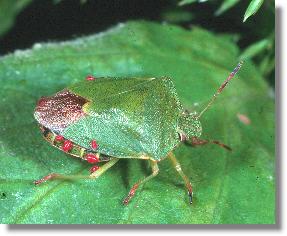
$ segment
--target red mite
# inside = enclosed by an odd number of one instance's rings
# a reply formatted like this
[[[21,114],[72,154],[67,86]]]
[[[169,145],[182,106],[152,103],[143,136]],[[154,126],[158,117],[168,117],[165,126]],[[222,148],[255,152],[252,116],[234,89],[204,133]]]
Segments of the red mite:
[[[94,150],[97,149],[98,145],[96,141],[97,140],[92,140],[91,143],[92,150],[93,148]]]
[[[99,159],[95,154],[89,153],[86,155],[86,158],[87,162],[91,163],[95,163],[99,162]]]
[[[90,173],[92,173],[98,170],[100,167],[95,165],[96,166],[91,167],[90,169]]]
[[[63,141],[64,139],[64,137],[60,135],[57,135],[55,138],[56,141]]]
[[[96,79],[94,76],[89,75],[85,78],[87,79],[85,80],[92,81]]]
[[[63,144],[62,149],[65,153],[66,152],[70,151],[73,147],[73,143],[69,140],[65,140]]]

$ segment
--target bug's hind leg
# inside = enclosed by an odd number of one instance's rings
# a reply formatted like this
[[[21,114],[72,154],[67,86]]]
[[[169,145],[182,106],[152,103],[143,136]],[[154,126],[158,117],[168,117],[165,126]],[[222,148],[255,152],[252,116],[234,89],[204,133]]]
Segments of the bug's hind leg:
[[[216,140],[212,140],[200,139],[196,137],[192,137],[191,140],[187,140],[185,141],[186,143],[191,145],[192,146],[199,146],[209,144],[215,144],[223,148],[224,148],[229,151],[232,151],[232,149],[228,146],[227,145],[220,142]]]
[[[188,191],[189,201],[191,205],[193,200],[193,195],[192,186],[188,178],[184,173],[181,168],[180,164],[173,153],[171,151],[168,156],[172,163],[172,164],[176,170],[182,178],[184,180],[186,188],[187,188]]]
[[[129,192],[127,196],[123,201],[123,204],[127,205],[131,199],[135,194],[136,191],[140,185],[142,185],[154,177],[158,174],[159,170],[157,163],[158,162],[152,161],[150,161],[152,170],[152,174],[148,176],[134,184],[130,191]]]
[[[119,159],[115,158],[113,159],[112,159],[108,162],[102,166],[95,172],[94,172],[90,175],[63,175],[55,173],[52,173],[38,180],[34,181],[34,185],[38,185],[48,180],[57,179],[69,180],[84,179],[93,179],[98,177],[101,175],[116,163]]]

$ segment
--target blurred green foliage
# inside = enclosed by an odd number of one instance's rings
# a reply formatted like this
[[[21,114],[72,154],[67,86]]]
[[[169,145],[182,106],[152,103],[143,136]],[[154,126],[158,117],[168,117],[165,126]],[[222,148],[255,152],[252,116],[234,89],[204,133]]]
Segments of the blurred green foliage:
[[[11,0],[0,0],[0,36],[7,32],[13,25],[15,19],[18,13],[25,8],[28,4],[32,2],[32,0],[15,0],[17,1]]]
[[[264,1],[265,0],[252,0],[249,5],[244,15],[243,23],[244,22],[250,17],[250,16],[255,14],[259,9],[262,5]],[[229,0],[224,0],[227,1]]]
[[[272,86],[274,86],[275,80],[275,59],[274,61],[275,53],[275,0],[253,0],[249,1],[229,0],[208,0],[204,1],[196,0],[184,0],[177,2],[181,9],[183,15],[187,15],[187,11],[191,14],[189,23],[184,18],[180,23],[180,17],[177,19],[173,19],[173,22],[184,25],[190,24],[193,25],[200,25],[213,31],[221,33],[223,32],[237,35],[235,38],[239,39],[239,44],[242,48],[243,52],[240,58],[246,60],[252,59],[257,65],[264,78],[269,81]],[[212,15],[213,21],[219,21],[218,25],[212,23],[209,25],[204,24],[210,17],[210,13],[214,14]],[[179,9],[172,6],[171,9],[179,15]],[[166,21],[170,21],[169,17],[165,17]]]

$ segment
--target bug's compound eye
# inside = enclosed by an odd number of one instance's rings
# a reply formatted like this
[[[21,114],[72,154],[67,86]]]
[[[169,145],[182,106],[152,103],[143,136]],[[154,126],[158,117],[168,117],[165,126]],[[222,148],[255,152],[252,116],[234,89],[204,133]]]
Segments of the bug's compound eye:
[[[178,132],[178,136],[180,141],[183,142],[187,140],[187,138],[186,134],[185,134],[182,132]]]

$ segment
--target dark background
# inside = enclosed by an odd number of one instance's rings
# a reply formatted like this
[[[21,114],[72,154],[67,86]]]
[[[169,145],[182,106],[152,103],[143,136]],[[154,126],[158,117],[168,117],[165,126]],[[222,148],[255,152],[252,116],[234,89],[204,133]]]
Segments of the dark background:
[[[214,15],[222,1],[207,1],[203,3],[196,3],[179,6],[179,1],[171,0],[144,0],[140,1],[130,0],[88,0],[84,1],[76,0],[64,0],[60,1],[44,0],[34,0],[21,10],[16,18],[13,26],[0,39],[0,56],[18,49],[23,49],[31,47],[36,42],[58,41],[71,39],[77,37],[103,31],[117,23],[132,20],[140,19],[177,24],[187,29],[197,26],[205,28],[217,33],[224,33],[233,38],[243,50],[247,47],[260,40],[274,35],[275,15],[272,1],[266,1],[256,15],[249,18],[245,24],[242,21],[244,13],[250,1],[246,0],[239,1],[239,3],[219,16]],[[274,57],[274,44],[273,51],[259,53],[259,55],[254,56],[253,60],[259,65],[266,55],[270,57]],[[274,87],[274,68],[262,74]]]

